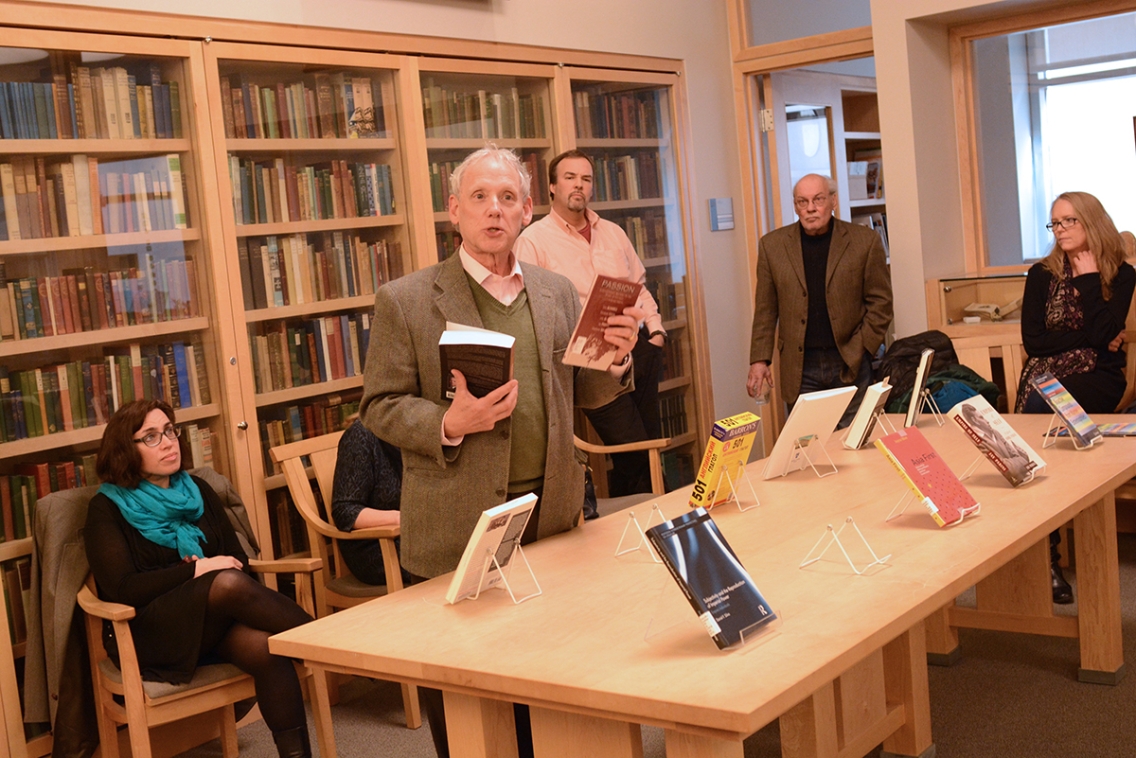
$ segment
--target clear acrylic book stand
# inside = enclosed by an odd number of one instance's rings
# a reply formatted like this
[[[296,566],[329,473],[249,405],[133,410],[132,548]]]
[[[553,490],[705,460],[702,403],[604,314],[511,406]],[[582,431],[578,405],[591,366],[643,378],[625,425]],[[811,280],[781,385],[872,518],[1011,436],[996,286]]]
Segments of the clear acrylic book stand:
[[[891,557],[891,553],[881,558],[876,554],[856,524],[852,516],[848,516],[844,524],[836,531],[830,523],[826,527],[826,531],[814,545],[798,568],[803,568],[821,560],[832,545],[836,543],[849,566],[856,575],[861,575],[873,566],[885,564]],[[839,537],[850,524],[873,560],[861,569],[856,567],[844,544]],[[812,557],[814,553],[827,537],[828,541],[816,556]]]
[[[695,612],[667,570],[660,570],[657,574],[658,585],[651,614],[643,635],[644,641],[649,645],[667,650],[690,648],[690,638],[704,639],[710,648],[722,653],[732,653],[752,649],[755,641],[765,639],[780,629],[783,619],[781,612],[775,608],[769,608],[775,618],[770,621],[761,621],[741,632],[741,642],[724,649],[718,649],[708,635],[708,626]]]
[[[885,518],[885,522],[889,522],[903,515],[911,503],[915,501],[915,495],[908,489]],[[979,503],[962,513],[962,517],[956,521],[946,525],[947,527],[956,526],[961,523],[969,516],[980,514],[981,504]],[[929,501],[933,507],[933,501],[926,497],[923,502],[925,507]],[[898,514],[895,510],[899,509]],[[971,467],[973,470],[974,464]]]
[[[480,596],[482,589],[488,589],[485,585],[486,580],[490,575],[490,567],[494,568],[502,584],[515,604],[519,604],[542,594],[542,590],[520,544],[521,534],[513,540],[512,548],[505,551],[499,549],[495,552],[487,549],[478,583],[478,587],[471,599],[476,600]],[[535,587],[535,591],[519,599],[514,592],[509,580],[514,565],[518,556],[523,562],[529,577]],[[508,572],[502,567],[497,558],[497,554],[502,553],[508,557],[506,561]]]
[[[966,480],[974,474],[981,462],[986,456],[980,453],[963,473],[958,477],[960,482]],[[1018,487],[1033,481],[1036,474],[1036,469],[1031,469],[1022,480],[1021,482],[1013,486]]]

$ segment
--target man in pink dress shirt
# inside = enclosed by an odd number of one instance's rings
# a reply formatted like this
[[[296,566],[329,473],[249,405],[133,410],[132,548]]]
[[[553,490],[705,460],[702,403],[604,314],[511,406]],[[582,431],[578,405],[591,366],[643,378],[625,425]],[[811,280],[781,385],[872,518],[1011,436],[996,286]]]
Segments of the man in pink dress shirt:
[[[548,167],[552,210],[546,217],[527,227],[514,248],[521,261],[538,265],[567,277],[575,286],[583,305],[597,274],[646,283],[646,271],[628,236],[618,225],[601,218],[588,207],[593,191],[593,165],[586,153],[571,149],[555,157]],[[662,372],[664,342],[667,337],[657,305],[645,287],[637,304],[646,315],[640,327],[640,337],[633,352],[635,389],[600,408],[588,409],[585,413],[605,444],[620,444],[661,437],[658,388]],[[647,452],[613,454],[613,466],[609,479],[609,495],[616,496],[651,491],[649,460]]]

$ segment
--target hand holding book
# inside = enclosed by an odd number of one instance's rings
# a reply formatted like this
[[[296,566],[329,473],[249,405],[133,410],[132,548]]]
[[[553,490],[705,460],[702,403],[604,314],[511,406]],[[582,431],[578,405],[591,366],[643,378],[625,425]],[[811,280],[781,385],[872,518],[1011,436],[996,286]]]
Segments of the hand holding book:
[[[446,438],[454,440],[467,434],[492,430],[497,422],[510,416],[516,406],[518,395],[518,383],[516,379],[511,379],[482,397],[475,397],[468,389],[465,376],[458,369],[453,369],[452,374],[455,390],[455,396],[443,419],[443,433]]]
[[[620,365],[636,344],[640,322],[646,317],[645,311],[636,305],[642,286],[638,283],[597,275],[570,340],[564,359],[564,364],[601,370]]]

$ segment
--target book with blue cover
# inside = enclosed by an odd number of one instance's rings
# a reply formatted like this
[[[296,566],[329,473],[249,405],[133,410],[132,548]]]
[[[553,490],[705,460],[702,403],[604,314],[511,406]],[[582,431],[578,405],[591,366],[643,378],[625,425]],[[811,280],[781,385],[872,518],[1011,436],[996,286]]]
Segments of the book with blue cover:
[[[706,509],[699,507],[647,530],[646,535],[719,649],[726,649],[744,641],[744,637],[776,619],[776,615],[729,545]]]

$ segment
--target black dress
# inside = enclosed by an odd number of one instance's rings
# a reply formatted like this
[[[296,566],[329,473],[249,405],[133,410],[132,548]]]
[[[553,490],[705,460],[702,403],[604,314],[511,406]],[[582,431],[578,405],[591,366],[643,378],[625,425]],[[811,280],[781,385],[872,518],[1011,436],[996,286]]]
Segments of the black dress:
[[[212,571],[194,578],[194,564],[183,562],[175,549],[161,546],[147,539],[123,517],[117,505],[103,494],[97,494],[90,502],[84,536],[88,559],[102,599],[134,606],[138,612],[130,624],[143,679],[181,684],[189,681],[200,662],[215,662],[201,646],[209,589],[218,572]],[[197,524],[205,536],[202,546],[203,558],[229,554],[238,558],[248,572],[248,560],[214,490],[202,480],[191,477],[204,496],[204,512]],[[117,646],[109,623],[104,626],[104,644],[111,659],[118,662]]]
[[[336,527],[343,531],[352,532],[357,516],[365,507],[380,510],[398,510],[400,505],[402,469],[401,454],[399,449],[382,440],[367,429],[360,421],[356,420],[344,433],[339,442],[334,480],[331,512]],[[380,545],[377,540],[340,540],[339,547],[345,563],[355,577],[364,583],[376,586],[386,584],[385,571]]]

